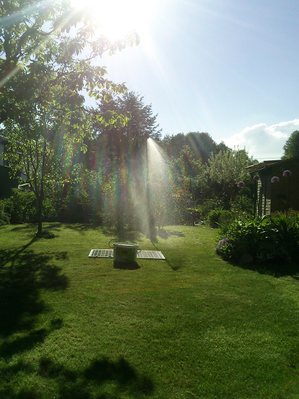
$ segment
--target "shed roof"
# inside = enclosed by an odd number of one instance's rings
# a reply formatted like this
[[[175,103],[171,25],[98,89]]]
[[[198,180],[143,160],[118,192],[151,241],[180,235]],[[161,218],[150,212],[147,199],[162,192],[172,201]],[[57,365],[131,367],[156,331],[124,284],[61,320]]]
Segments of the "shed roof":
[[[275,164],[279,164],[279,165],[290,162],[291,161],[298,161],[299,159],[297,156],[296,158],[292,158],[283,160],[274,160],[264,161],[260,163],[248,166],[246,169],[249,173],[258,172],[258,171],[263,170]]]

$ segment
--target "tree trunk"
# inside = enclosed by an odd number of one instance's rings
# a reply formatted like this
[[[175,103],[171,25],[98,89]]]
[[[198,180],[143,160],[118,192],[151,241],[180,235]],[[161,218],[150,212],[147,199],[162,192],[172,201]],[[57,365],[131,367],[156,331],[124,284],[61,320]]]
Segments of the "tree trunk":
[[[38,217],[38,229],[37,236],[41,236],[42,234],[42,219],[43,203],[43,199],[41,194],[38,198],[37,219]]]
[[[44,145],[42,157],[42,168],[41,173],[40,192],[38,198],[37,197],[38,203],[38,210],[37,214],[38,222],[38,230],[37,235],[40,236],[42,235],[42,216],[43,210],[44,190],[44,184],[45,166],[46,146],[46,141],[44,138]]]

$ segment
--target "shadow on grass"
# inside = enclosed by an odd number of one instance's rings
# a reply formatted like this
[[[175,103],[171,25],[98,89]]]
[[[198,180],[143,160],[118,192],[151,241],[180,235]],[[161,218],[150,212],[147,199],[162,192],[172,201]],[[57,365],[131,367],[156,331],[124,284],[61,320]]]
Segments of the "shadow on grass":
[[[140,268],[140,267],[137,262],[125,263],[127,262],[114,262],[114,268],[125,270],[136,270]]]
[[[104,227],[102,231],[103,234],[107,236],[111,236],[115,237],[109,241],[112,242],[140,242],[144,241],[144,235],[142,232],[134,230],[130,230],[126,229],[121,232],[119,232],[114,228],[110,228]]]
[[[129,362],[122,357],[115,361],[113,361],[106,357],[94,360],[86,369],[79,372],[71,370],[58,363],[54,363],[50,358],[41,358],[39,361],[38,369],[24,362],[20,362],[11,366],[7,366],[0,371],[1,380],[17,376],[20,372],[25,379],[24,373],[30,376],[30,374],[37,373],[43,380],[43,392],[49,386],[56,386],[56,397],[62,399],[90,399],[94,398],[103,399],[119,399],[126,397],[139,398],[141,394],[151,396],[154,390],[153,382],[147,377],[139,374],[136,369],[131,366]],[[0,387],[0,396],[12,399],[43,399],[42,390],[33,389],[23,390],[17,393],[11,388]]]
[[[27,230],[32,231],[36,230],[37,232],[37,224],[35,223],[24,223],[26,224],[18,225],[10,230],[14,232],[22,231],[26,231]],[[61,228],[62,224],[63,223],[57,222],[54,222],[50,223],[49,229],[57,230]],[[44,225],[48,225],[47,221],[46,223],[45,221]]]
[[[172,231],[167,231],[166,229],[162,228],[157,230],[157,236],[163,239],[167,239],[172,236],[182,237],[186,237],[185,236],[182,232]]]
[[[289,276],[299,281],[299,264],[295,262],[279,262],[281,263],[268,261],[264,263],[253,263],[245,264],[233,262],[229,262],[234,266],[242,268],[247,270],[251,270],[260,273],[258,274],[263,274],[270,275],[277,278],[281,277],[285,277]]]
[[[0,336],[6,337],[17,331],[32,329],[36,318],[38,314],[46,310],[46,305],[40,298],[40,289],[55,290],[63,290],[67,288],[68,284],[68,278],[60,273],[62,270],[50,261],[54,258],[65,257],[66,253],[50,253],[46,254],[34,252],[27,247],[35,240],[33,240],[22,248],[14,250],[0,250]],[[40,331],[37,335],[42,336],[44,332]]]
[[[25,223],[27,224],[18,225],[10,230],[15,232],[19,231],[24,231],[28,230],[31,231],[37,226],[32,223],[27,223],[29,224]]]
[[[0,357],[2,357],[6,360],[17,354],[19,354],[32,349],[37,345],[43,343],[49,334],[55,330],[62,328],[62,319],[55,319],[51,321],[50,329],[49,327],[48,329],[44,328],[30,331],[26,336],[19,337],[13,340],[8,340],[4,342],[0,348]]]
[[[93,222],[89,222],[91,223],[65,223],[63,224],[64,228],[79,232],[80,233],[83,235],[89,230],[95,230],[95,231],[99,230],[101,233],[105,231],[103,231],[103,226],[99,223]]]

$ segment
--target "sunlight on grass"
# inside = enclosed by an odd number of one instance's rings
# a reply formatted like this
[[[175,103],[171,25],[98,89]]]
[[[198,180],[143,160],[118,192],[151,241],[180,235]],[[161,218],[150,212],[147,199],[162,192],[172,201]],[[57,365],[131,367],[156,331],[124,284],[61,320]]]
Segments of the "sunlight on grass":
[[[0,397],[27,398],[157,398],[295,398],[298,392],[299,336],[297,319],[299,307],[298,281],[291,276],[279,278],[230,265],[220,259],[215,253],[217,231],[205,226],[171,226],[166,228],[155,244],[142,235],[138,242],[142,249],[161,250],[167,261],[138,259],[138,268],[133,270],[113,268],[113,259],[87,258],[91,248],[108,248],[115,237],[94,226],[50,224],[44,227],[55,233],[55,238],[34,240],[34,227],[25,225],[1,227],[0,267],[0,298],[1,302],[0,351]]]

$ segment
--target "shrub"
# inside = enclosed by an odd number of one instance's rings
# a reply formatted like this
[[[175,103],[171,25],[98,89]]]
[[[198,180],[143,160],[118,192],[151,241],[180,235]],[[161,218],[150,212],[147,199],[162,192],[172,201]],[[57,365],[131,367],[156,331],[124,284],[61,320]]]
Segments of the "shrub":
[[[299,217],[292,219],[279,215],[275,217],[269,216],[261,218],[240,219],[231,224],[224,237],[222,237],[217,246],[216,251],[223,259],[234,262],[239,262],[242,256],[249,255],[257,262],[265,262],[270,261],[275,262],[298,261],[299,237]]]
[[[254,205],[253,200],[247,196],[245,195],[239,195],[232,201],[231,206],[231,211],[237,216],[241,216],[244,212],[248,215],[253,215]]]
[[[6,204],[5,200],[0,200],[0,225],[10,224],[10,216],[7,212],[6,208]]]
[[[222,198],[212,198],[206,200],[200,205],[199,210],[200,214],[205,217],[207,217],[210,212],[210,211],[217,210],[221,210],[225,209],[225,210],[229,209],[228,201]]]
[[[224,210],[213,210],[209,212],[207,220],[209,225],[214,228],[224,227],[230,224],[232,220],[232,215],[230,211]]]
[[[17,189],[13,189],[13,195],[9,198],[5,200],[5,207],[6,211],[10,216],[10,222],[13,224],[24,223],[33,222],[31,223],[37,222],[37,201],[35,196],[32,191],[22,191]],[[44,221],[54,221],[56,212],[53,199],[46,197],[43,204],[43,217]]]

